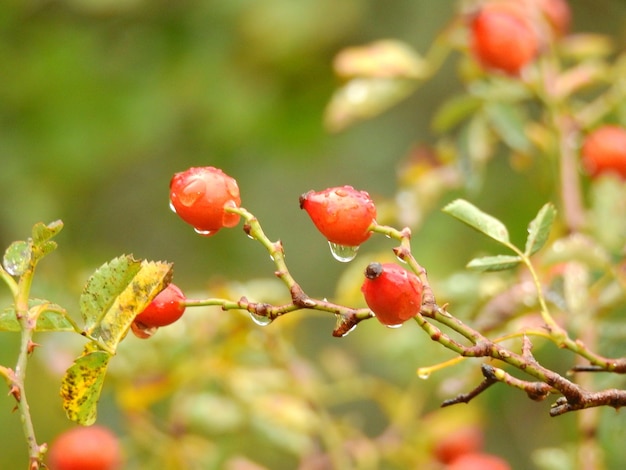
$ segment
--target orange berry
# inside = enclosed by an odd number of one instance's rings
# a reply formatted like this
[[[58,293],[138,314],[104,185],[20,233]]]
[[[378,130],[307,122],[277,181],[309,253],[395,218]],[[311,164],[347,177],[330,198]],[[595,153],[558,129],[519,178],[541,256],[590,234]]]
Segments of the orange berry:
[[[581,153],[582,163],[585,170],[591,177],[596,177],[601,174],[608,173],[617,173],[622,179],[626,179],[626,128],[614,125],[605,125],[588,134],[584,139]]]
[[[95,425],[88,427],[79,427],[73,428],[60,434],[50,447],[48,458],[48,467],[52,470],[117,470],[122,468],[122,455],[121,448],[118,438],[107,428]]]
[[[535,59],[539,49],[539,41],[535,30],[520,5],[496,3],[490,3],[483,6],[473,18],[470,25],[471,35],[471,47],[474,54],[481,63],[488,68],[499,70],[511,75],[518,75],[522,68]]]

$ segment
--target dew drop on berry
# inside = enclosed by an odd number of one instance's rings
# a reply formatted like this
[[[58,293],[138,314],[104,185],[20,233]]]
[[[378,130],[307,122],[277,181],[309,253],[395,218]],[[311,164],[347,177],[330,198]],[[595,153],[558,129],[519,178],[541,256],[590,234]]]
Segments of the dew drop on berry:
[[[215,235],[217,232],[217,230],[207,230],[196,228],[194,228],[194,231],[200,235],[208,237],[211,236]]]
[[[253,322],[259,326],[265,326],[269,325],[272,321],[272,319],[266,316],[256,314],[252,312],[250,312],[250,316]]]
[[[423,368],[419,368],[417,371],[417,374],[420,379],[427,380],[430,376],[430,371],[427,369]]]
[[[356,256],[359,246],[349,246],[337,244],[329,241],[329,245],[331,253],[336,260],[342,262],[349,262],[353,260]]]

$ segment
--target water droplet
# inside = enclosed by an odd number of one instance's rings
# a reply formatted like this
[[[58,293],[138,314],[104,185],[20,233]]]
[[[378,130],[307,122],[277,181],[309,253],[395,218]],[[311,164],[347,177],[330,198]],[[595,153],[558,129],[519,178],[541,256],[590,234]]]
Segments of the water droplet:
[[[330,250],[333,256],[337,261],[344,262],[349,262],[353,260],[356,256],[359,246],[349,246],[337,244],[329,241]]]
[[[399,324],[389,325],[385,325],[389,328],[393,329],[397,329],[401,327],[402,327],[403,324],[401,323]]]
[[[12,243],[6,251],[2,263],[5,269],[10,275],[17,276],[21,276],[29,267],[32,255],[31,250],[31,243],[24,241],[17,241]]]
[[[259,315],[252,312],[250,312],[250,316],[253,322],[258,325],[261,326],[265,326],[269,325],[272,321],[272,319],[266,316]]]
[[[172,212],[177,213],[177,211],[172,201],[170,199],[169,203],[169,207]]]
[[[423,368],[421,368],[417,370],[417,374],[420,379],[427,380],[430,376],[430,370]]]
[[[215,235],[217,232],[217,230],[205,230],[197,228],[194,228],[194,231],[200,235],[209,237]]]
[[[396,255],[396,259],[400,262],[404,264],[407,264],[407,262],[402,256],[398,255]]]

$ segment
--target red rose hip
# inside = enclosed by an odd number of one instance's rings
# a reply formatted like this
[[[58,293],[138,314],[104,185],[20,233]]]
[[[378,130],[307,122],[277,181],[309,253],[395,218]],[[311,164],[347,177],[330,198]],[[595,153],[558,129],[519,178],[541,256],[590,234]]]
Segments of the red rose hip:
[[[212,235],[224,227],[233,227],[239,223],[240,215],[225,211],[225,208],[239,208],[241,203],[238,185],[235,179],[225,174],[222,170],[212,167],[192,167],[185,171],[175,174],[170,181],[170,206],[175,213],[202,235]]]
[[[300,196],[300,207],[306,211],[317,228],[328,240],[331,244],[331,249],[335,244],[335,250],[339,247],[356,248],[371,236],[371,226],[375,224],[376,208],[368,193],[364,191],[359,191],[350,186],[340,186],[326,189],[318,192],[310,191]],[[355,256],[343,258],[343,261],[348,261]],[[336,259],[340,259],[335,251]]]
[[[585,170],[590,176],[595,177],[601,174],[612,173],[619,175],[622,179],[626,179],[626,128],[614,125],[605,125],[592,132],[585,137],[582,148],[582,163]]]
[[[165,289],[161,291],[141,313],[137,314],[134,321],[142,326],[146,328],[160,327],[169,325],[180,319],[186,309],[183,303],[186,299],[180,288],[171,282]]]
[[[418,276],[393,263],[383,263],[373,262],[368,265],[365,271],[365,279],[362,285],[361,290],[368,306],[382,324],[392,327],[398,326],[418,314],[422,305],[423,285]]]
[[[474,453],[470,453],[462,455],[450,463],[446,468],[446,470],[511,470],[511,466],[503,459],[497,456],[479,452]]]
[[[483,65],[489,68],[499,70],[511,75],[518,75],[521,69],[533,60],[539,51],[539,42],[537,34],[532,25],[524,13],[524,9],[519,5],[508,3],[492,3],[484,6],[473,18],[470,25],[470,33],[471,47],[474,54]]]
[[[97,426],[72,428],[58,436],[51,446],[48,456],[48,469],[53,470],[122,470],[122,456],[121,447],[117,437],[108,428]]]

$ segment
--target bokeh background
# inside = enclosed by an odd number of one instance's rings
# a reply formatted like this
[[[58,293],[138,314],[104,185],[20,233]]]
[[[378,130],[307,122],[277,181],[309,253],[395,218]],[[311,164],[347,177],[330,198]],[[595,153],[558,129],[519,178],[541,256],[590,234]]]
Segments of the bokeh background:
[[[402,162],[417,143],[432,141],[431,120],[436,107],[460,88],[453,59],[413,96],[383,115],[334,135],[323,127],[323,111],[337,83],[331,61],[340,48],[384,38],[400,38],[423,52],[440,29],[449,22],[458,4],[451,1],[415,0],[231,0],[227,1],[69,0],[3,0],[0,11],[0,247],[26,236],[36,221],[64,220],[59,251],[43,262],[34,292],[75,310],[82,285],[95,267],[122,253],[174,262],[176,284],[200,296],[216,278],[244,283],[260,278],[271,279],[273,267],[265,251],[237,229],[225,230],[210,239],[200,237],[168,210],[167,192],[170,175],[191,166],[217,165],[238,180],[244,206],[257,215],[270,238],[283,240],[291,272],[311,296],[337,297],[337,283],[347,267],[331,259],[325,242],[298,206],[298,196],[307,190],[345,184],[368,190],[376,200],[394,198]],[[301,356],[315,364],[337,349],[366,373],[415,392],[421,405],[414,420],[436,409],[442,397],[433,381],[418,381],[414,370],[446,356],[413,325],[394,332],[366,322],[346,339],[332,339],[333,318],[313,314],[290,327],[288,334]],[[509,390],[489,392],[473,405],[486,429],[489,448],[511,460],[517,469],[529,468],[532,450],[546,446],[566,446],[574,440],[571,416],[548,420],[546,404],[528,403],[521,393]],[[470,195],[474,202],[511,225],[514,238],[523,239],[526,224],[551,191],[511,170],[506,159],[490,163],[485,185]],[[434,278],[446,278],[461,267],[485,243],[436,211],[428,215],[414,237],[415,253]],[[59,374],[49,362],[33,360],[27,384],[40,440],[49,440],[71,424],[65,421],[58,396]],[[573,29],[609,34],[620,45],[626,45],[626,3],[622,0],[572,0]],[[27,459],[18,417],[9,398],[0,393],[0,468],[15,468]],[[376,435],[385,420],[366,403],[337,411],[337,417],[349,412],[365,435]],[[124,433],[124,424],[112,396],[104,395],[101,420]],[[13,364],[18,337],[0,332],[0,363]],[[622,416],[613,414],[606,434],[624,437]],[[386,240],[373,240],[364,251],[375,253],[391,248]],[[269,468],[293,468],[288,458],[280,465],[263,456]],[[467,194],[460,188],[446,195],[441,202]],[[368,254],[360,254],[357,268],[369,261]],[[229,446],[236,449],[237,434],[232,434]],[[3,305],[9,302],[5,292],[0,292]]]

